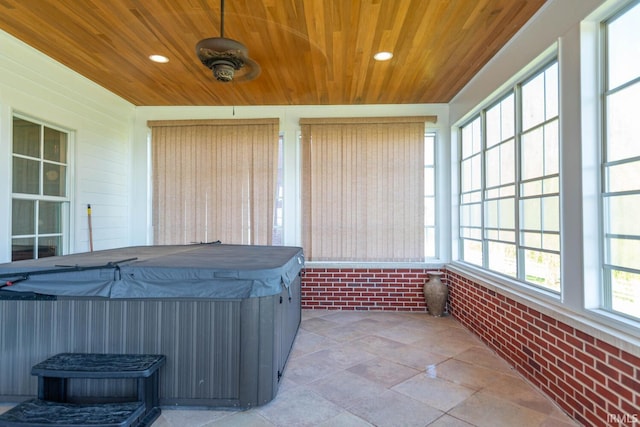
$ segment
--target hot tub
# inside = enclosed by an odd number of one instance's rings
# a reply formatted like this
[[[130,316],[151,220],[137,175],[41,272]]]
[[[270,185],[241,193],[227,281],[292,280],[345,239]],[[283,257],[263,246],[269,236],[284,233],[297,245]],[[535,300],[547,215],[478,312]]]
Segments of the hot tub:
[[[300,272],[304,264],[302,248],[290,247],[208,244],[183,246],[142,246],[0,264],[1,283],[12,283],[0,291],[0,401],[20,401],[37,394],[37,379],[30,375],[31,366],[55,354],[63,352],[125,353],[165,354],[168,360],[160,373],[160,402],[162,406],[251,407],[265,404],[274,398],[300,323]],[[69,393],[73,396],[105,396],[114,397],[135,395],[134,385],[118,379],[106,385],[87,381],[72,382]]]

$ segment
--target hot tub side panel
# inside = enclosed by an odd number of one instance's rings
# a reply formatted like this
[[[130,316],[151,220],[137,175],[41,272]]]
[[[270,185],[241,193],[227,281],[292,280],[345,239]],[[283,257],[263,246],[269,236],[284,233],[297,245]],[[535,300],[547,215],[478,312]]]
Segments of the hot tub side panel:
[[[298,276],[292,283],[285,297],[287,302],[284,304],[284,308],[281,312],[282,334],[280,342],[279,371],[279,377],[283,375],[285,368],[301,323],[301,276],[299,273]]]
[[[2,360],[0,367],[0,397],[9,400],[23,400],[37,394],[37,380],[29,374],[33,365],[59,352],[134,353],[158,353],[167,355],[167,362],[160,372],[160,395],[162,404],[206,404],[212,406],[233,406],[238,404],[239,387],[238,383],[240,344],[240,301],[183,301],[60,300],[56,301],[0,301],[1,324],[0,341]],[[134,385],[122,380],[105,382],[75,380],[70,383],[70,395],[75,396],[134,396]]]
[[[26,301],[0,300],[0,400],[19,401],[37,395],[37,379],[29,374],[32,366],[52,355],[61,352],[136,353],[158,353],[167,355],[167,362],[160,372],[160,405],[179,405],[212,407],[255,406],[271,400],[275,395],[282,356],[274,354],[282,351],[274,343],[284,326],[283,305],[279,303],[281,294],[267,297],[230,300],[142,300],[62,299],[51,301]],[[71,396],[135,396],[134,385],[126,381],[102,382],[74,380],[69,387]],[[254,386],[261,391],[245,389]],[[253,358],[246,355],[260,355]]]
[[[247,407],[262,405],[270,401],[276,396],[282,376],[301,321],[301,280],[299,276],[291,284],[288,290],[284,289],[281,294],[269,297],[253,298],[243,300],[243,319],[241,333],[240,401],[238,406]]]

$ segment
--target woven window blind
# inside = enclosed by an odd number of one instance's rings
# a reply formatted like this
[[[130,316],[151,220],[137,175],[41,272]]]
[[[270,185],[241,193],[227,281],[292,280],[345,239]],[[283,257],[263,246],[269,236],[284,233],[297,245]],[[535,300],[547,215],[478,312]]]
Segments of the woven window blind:
[[[302,143],[302,231],[303,245],[307,259],[315,261],[397,262],[423,261],[425,257],[424,200],[424,145],[425,121],[435,122],[435,117],[408,117],[349,119],[301,119]]]
[[[257,244],[268,245],[272,243],[277,172],[279,119],[260,119],[256,120],[212,120],[148,121],[152,134],[153,211],[154,244],[185,244],[220,240],[224,243],[235,244]]]

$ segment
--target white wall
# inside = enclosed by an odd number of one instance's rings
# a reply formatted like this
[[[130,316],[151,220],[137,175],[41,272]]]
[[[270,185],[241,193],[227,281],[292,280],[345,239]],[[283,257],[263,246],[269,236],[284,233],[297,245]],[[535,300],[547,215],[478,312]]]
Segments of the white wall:
[[[17,112],[72,131],[72,146],[69,154],[72,203],[70,215],[72,220],[70,248],[74,253],[89,250],[87,218],[87,203],[92,205],[94,250],[129,245],[130,219],[131,160],[130,139],[135,110],[134,106],[26,45],[4,32],[0,31],[0,262],[10,261],[11,203],[11,141],[12,113]]]

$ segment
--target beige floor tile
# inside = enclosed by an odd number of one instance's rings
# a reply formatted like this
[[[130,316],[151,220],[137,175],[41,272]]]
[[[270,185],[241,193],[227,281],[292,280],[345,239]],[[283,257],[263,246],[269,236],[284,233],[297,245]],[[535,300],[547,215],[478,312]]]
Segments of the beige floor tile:
[[[467,339],[462,340],[454,338],[449,338],[444,335],[438,334],[437,336],[420,340],[412,344],[412,345],[421,347],[431,352],[444,355],[449,357],[453,357],[469,349],[470,348],[478,345],[477,343],[471,340]]]
[[[343,343],[352,341],[363,337],[369,334],[369,333],[365,331],[358,328],[351,324],[339,324],[341,325],[328,329],[317,330],[316,333],[326,337],[337,342]]]
[[[448,411],[462,402],[476,392],[475,390],[437,378],[432,378],[423,373],[421,373],[393,387],[392,390],[408,396],[412,398],[444,412]]]
[[[418,341],[429,339],[433,339],[435,333],[427,327],[421,328],[403,325],[399,325],[392,328],[383,329],[375,332],[375,335],[406,344],[412,344]]]
[[[350,411],[374,425],[380,427],[423,427],[434,421],[444,413],[440,411],[404,395],[393,391],[388,391],[377,397],[363,402],[351,408]]]
[[[429,427],[474,427],[474,425],[458,419],[446,414],[445,414],[429,425]]]
[[[350,310],[303,310],[303,312],[312,311],[317,311],[323,313],[322,317],[328,320],[339,323],[349,323],[360,320],[365,319],[369,314],[362,311]]]
[[[389,388],[416,375],[420,372],[415,369],[393,362],[383,358],[377,358],[372,360],[356,365],[348,369],[349,372],[359,375],[371,381],[382,385]]]
[[[373,427],[373,425],[359,417],[351,413],[347,412],[343,412],[337,416],[326,421],[318,425],[318,427]]]
[[[232,413],[228,410],[205,410],[178,408],[163,408],[160,416],[153,424],[154,427],[182,427],[186,426],[193,427],[201,427],[222,419]]]
[[[344,411],[342,408],[310,390],[304,389],[291,391],[283,394],[277,399],[263,406],[256,408],[256,412],[275,425],[284,427],[293,426],[301,427],[312,426],[316,426],[328,420],[337,416]]]
[[[279,385],[278,389],[278,393],[276,396],[277,399],[278,394],[285,391],[303,387],[303,386],[297,383],[296,383],[287,377],[283,376],[282,375]]]
[[[512,367],[505,361],[498,356],[491,350],[485,346],[472,346],[466,350],[455,355],[454,358],[458,360],[474,364],[480,366],[507,373],[513,373]]]
[[[326,350],[319,350],[319,351],[292,359],[288,361],[285,371],[285,375],[287,379],[299,385],[305,385],[342,370],[330,361],[325,358]]]
[[[499,379],[503,375],[507,375],[497,371],[454,359],[450,359],[439,364],[434,367],[430,367],[431,370],[430,375],[476,390],[479,390],[486,387]]]
[[[539,427],[547,418],[545,415],[533,410],[528,409],[508,401],[487,393],[479,392],[470,397],[448,412],[448,414],[462,420],[473,424],[479,427]]]
[[[403,324],[411,319],[406,314],[389,312],[371,312],[364,315],[362,319],[352,324],[361,329],[363,329],[371,333],[382,329],[391,328]]]
[[[322,396],[326,399],[339,405],[344,408],[349,408],[362,401],[373,399],[387,391],[386,387],[380,384],[348,371],[342,371],[318,381],[311,383],[306,387]]]
[[[540,424],[540,427],[575,427],[578,425],[566,415],[563,415],[561,419],[553,416],[548,418]]]
[[[276,427],[276,425],[266,419],[255,411],[241,411],[232,413],[214,422],[205,425],[202,427],[272,427]]]
[[[433,332],[448,330],[460,327],[460,323],[456,321],[452,316],[446,316],[437,318],[426,314],[417,314],[412,317],[411,322],[405,323],[408,325],[418,325],[422,328],[426,328]]]
[[[411,343],[415,343],[419,341],[430,340],[440,340],[441,334],[444,331],[451,329],[451,323],[449,322],[441,324],[436,324],[426,321],[419,321],[415,320],[399,326],[405,328],[414,334],[415,339]]]
[[[491,394],[519,405],[536,411],[548,416],[554,416],[562,419],[564,415],[556,405],[539,391],[532,386],[524,379],[518,376],[503,376],[496,381],[488,385],[483,391],[488,394]]]
[[[453,340],[467,342],[474,345],[484,345],[480,339],[468,330],[463,328],[448,328],[438,332],[434,338],[442,341]]]
[[[429,366],[436,365],[448,359],[450,357],[431,352],[417,346],[412,345],[408,345],[402,348],[402,351],[386,352],[383,357],[394,362],[411,367],[412,368],[423,371]]]
[[[323,317],[329,314],[339,310],[313,309],[315,310],[303,310],[301,311],[301,315],[302,321],[313,318],[318,317]]]
[[[293,358],[315,352],[332,346],[338,344],[338,341],[331,339],[326,336],[301,329],[295,339],[295,344],[292,349],[291,353],[289,357]]]
[[[316,352],[309,356],[309,358],[321,359],[323,363],[327,363],[340,370],[343,370],[355,365],[377,358],[375,354],[370,353],[356,345],[349,343],[339,346],[335,346],[322,350]]]
[[[406,345],[397,341],[376,335],[367,335],[352,342],[354,345],[359,347],[363,350],[376,355],[384,355],[399,351],[401,351]]]
[[[305,319],[301,321],[301,326],[304,330],[312,332],[316,332],[329,329],[334,328],[341,324],[326,319],[323,317],[313,317],[311,318]]]

